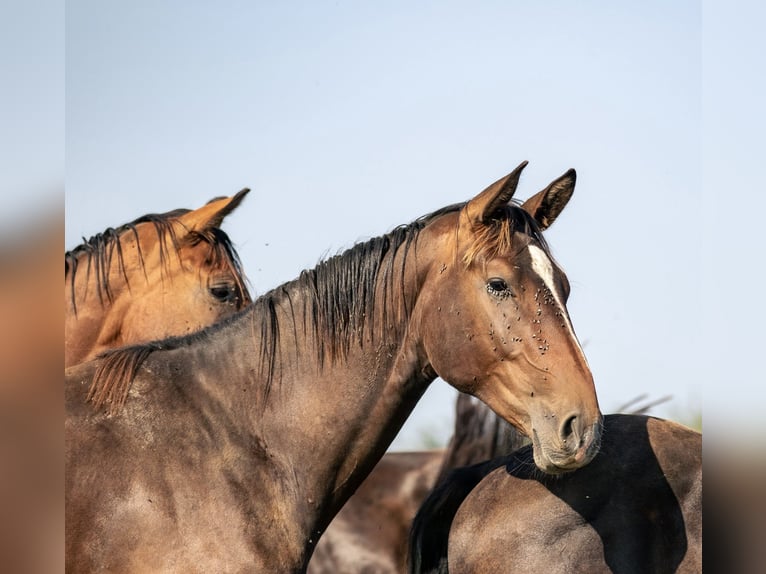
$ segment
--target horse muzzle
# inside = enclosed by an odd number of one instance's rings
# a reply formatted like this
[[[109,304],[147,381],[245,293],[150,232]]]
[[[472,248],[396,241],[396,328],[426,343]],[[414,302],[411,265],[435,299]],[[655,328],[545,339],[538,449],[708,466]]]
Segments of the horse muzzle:
[[[600,415],[598,420],[584,429],[577,428],[577,424],[565,423],[560,431],[556,441],[545,441],[533,428],[532,439],[534,462],[539,469],[548,474],[560,474],[573,471],[589,464],[598,453],[601,445],[602,421]]]

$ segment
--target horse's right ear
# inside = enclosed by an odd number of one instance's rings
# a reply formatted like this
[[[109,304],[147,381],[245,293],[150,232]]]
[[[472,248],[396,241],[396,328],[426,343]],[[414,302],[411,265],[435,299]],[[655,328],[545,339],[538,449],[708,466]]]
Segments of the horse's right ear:
[[[468,202],[464,208],[464,213],[467,218],[469,224],[474,227],[488,221],[494,212],[505,205],[511,200],[518,184],[521,172],[526,166],[528,162],[524,160],[515,170],[492,184]]]
[[[198,231],[213,228],[218,228],[221,226],[223,219],[235,209],[236,209],[251,189],[245,188],[231,197],[214,198],[202,207],[182,215],[179,220],[188,231]]]

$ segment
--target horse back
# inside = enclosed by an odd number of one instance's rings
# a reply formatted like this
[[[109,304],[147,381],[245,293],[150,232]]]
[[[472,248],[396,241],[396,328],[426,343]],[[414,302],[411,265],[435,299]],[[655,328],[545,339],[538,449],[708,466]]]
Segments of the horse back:
[[[428,520],[441,530],[428,533],[434,542],[429,548],[413,540],[413,552],[422,554],[420,572],[447,572],[448,568],[456,572],[477,572],[496,571],[568,573],[572,572],[637,574],[641,572],[697,572],[701,570],[701,435],[676,423],[639,415],[610,415],[606,417],[603,451],[587,466],[572,473],[556,476],[544,475],[533,465],[531,450],[527,447],[492,463],[457,471],[424,505],[416,522]],[[441,515],[434,514],[434,504],[441,509]]]
[[[422,504],[412,523],[409,538],[409,549],[408,566],[411,574],[444,574],[448,572],[447,556],[449,535],[453,519],[463,501],[486,475],[503,463],[501,459],[490,461],[467,467],[456,468],[448,473],[437,485]]]

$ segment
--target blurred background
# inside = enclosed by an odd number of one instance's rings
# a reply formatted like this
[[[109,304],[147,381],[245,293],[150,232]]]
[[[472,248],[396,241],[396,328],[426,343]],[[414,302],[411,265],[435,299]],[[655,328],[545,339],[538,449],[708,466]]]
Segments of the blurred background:
[[[62,450],[60,269],[51,262],[85,238],[148,213],[198,205],[248,186],[254,190],[224,226],[236,244],[256,295],[292,278],[322,258],[449,203],[465,200],[527,158],[530,162],[517,192],[524,199],[572,166],[579,172],[573,200],[546,236],[573,285],[569,309],[593,370],[603,410],[608,413],[636,396],[673,397],[652,412],[701,427],[704,388],[706,490],[707,527],[727,532],[719,540],[744,543],[746,552],[722,552],[725,571],[758,571],[764,564],[754,533],[763,532],[764,418],[766,387],[761,361],[765,314],[762,296],[764,249],[762,218],[766,206],[760,174],[764,156],[763,6],[754,2],[482,2],[362,3],[340,2],[117,2],[34,0],[0,7],[0,140],[2,163],[0,174],[0,432],[0,558],[9,572],[60,570]],[[454,394],[446,383],[436,380],[391,448],[404,449],[443,444],[450,434]]]

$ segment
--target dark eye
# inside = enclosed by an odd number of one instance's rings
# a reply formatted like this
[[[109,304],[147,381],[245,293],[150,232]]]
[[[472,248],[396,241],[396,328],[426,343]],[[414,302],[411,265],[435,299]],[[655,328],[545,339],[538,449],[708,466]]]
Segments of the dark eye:
[[[221,302],[229,302],[234,301],[237,297],[236,289],[231,285],[225,285],[216,285],[209,287],[209,291],[212,296],[217,300]]]
[[[504,279],[495,277],[488,280],[487,283],[487,290],[489,294],[495,297],[503,299],[513,295],[507,283]]]

